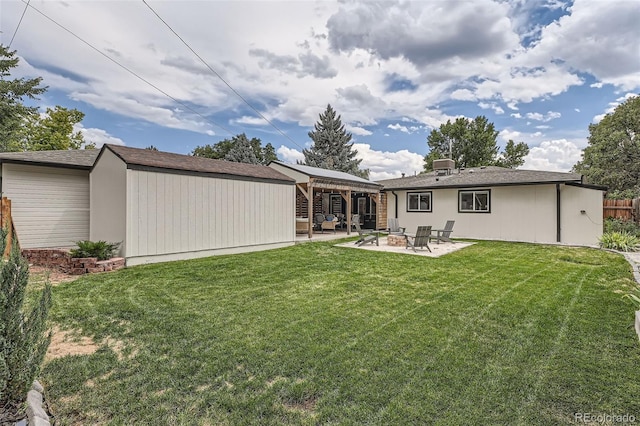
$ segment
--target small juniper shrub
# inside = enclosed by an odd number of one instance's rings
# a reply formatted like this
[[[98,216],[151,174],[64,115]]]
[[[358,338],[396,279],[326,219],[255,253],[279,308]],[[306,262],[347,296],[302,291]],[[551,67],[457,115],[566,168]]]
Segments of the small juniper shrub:
[[[106,260],[115,257],[121,243],[109,243],[105,241],[90,241],[87,240],[83,241],[77,241],[76,244],[79,248],[71,250],[71,256],[75,258],[86,258],[95,257],[99,260]]]

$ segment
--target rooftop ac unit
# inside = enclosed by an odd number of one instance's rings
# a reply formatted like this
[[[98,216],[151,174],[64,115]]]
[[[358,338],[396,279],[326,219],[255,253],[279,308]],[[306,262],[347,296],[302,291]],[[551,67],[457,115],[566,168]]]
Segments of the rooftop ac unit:
[[[455,169],[455,161],[451,159],[438,159],[433,161],[433,168],[435,172],[439,175],[444,174],[450,174],[453,169]]]

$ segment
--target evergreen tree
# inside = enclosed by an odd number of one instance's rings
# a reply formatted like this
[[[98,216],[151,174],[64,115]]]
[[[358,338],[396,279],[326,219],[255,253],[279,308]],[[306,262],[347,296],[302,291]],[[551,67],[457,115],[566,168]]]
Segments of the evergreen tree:
[[[251,141],[249,141],[244,133],[233,137],[233,145],[229,151],[225,156],[224,159],[228,161],[255,164],[259,164],[259,161],[256,155],[253,147]]]
[[[262,155],[261,164],[266,165],[273,161],[278,161],[278,158],[275,149],[271,143],[267,143],[267,145],[263,148],[262,153]]]
[[[360,170],[359,166],[362,160],[355,158],[357,151],[353,149],[353,143],[350,143],[352,135],[346,132],[344,126],[341,122],[341,118],[329,104],[326,111],[320,114],[320,119],[314,126],[314,131],[308,133],[309,137],[313,140],[313,144],[310,149],[303,149],[304,159],[304,164],[311,166],[340,171],[365,178],[368,178],[369,170]]]
[[[25,291],[28,283],[29,271],[28,262],[21,256],[18,246],[14,245],[7,260],[0,262],[0,424],[21,419],[24,415],[23,410],[28,391],[37,375],[50,341],[50,334],[46,332],[46,322],[51,302],[51,286],[47,283],[38,300],[27,309],[25,307]],[[8,233],[4,230],[0,230],[0,253],[4,252]]]
[[[215,159],[226,159],[227,155],[233,150],[235,145],[241,140],[243,144],[248,139],[244,133],[235,136],[230,139],[225,139],[213,145],[198,146],[192,151],[191,155]],[[270,143],[263,147],[260,139],[254,137],[249,140],[249,143],[256,159],[258,164],[266,165],[273,161],[277,161],[278,159],[275,149]],[[235,156],[237,154],[231,154]]]

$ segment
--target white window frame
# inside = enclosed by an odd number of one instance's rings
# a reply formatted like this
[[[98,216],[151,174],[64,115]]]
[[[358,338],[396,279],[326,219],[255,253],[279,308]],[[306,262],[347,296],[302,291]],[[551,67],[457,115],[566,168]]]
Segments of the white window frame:
[[[482,189],[480,190],[460,190],[458,194],[458,213],[491,213],[491,189]],[[471,209],[463,209],[462,202],[462,194],[473,194],[473,204]],[[487,199],[487,203],[485,209],[480,209],[481,205],[478,201],[477,196],[477,195],[481,194],[486,195]]]
[[[422,192],[407,192],[406,205],[407,212],[433,212],[433,198],[432,191],[424,191]],[[417,202],[418,208],[416,209],[411,209],[410,204],[410,200],[411,196],[418,196],[418,204]],[[429,201],[428,203],[429,207],[428,209],[424,210],[420,208],[421,203],[420,202],[422,197],[427,197]]]

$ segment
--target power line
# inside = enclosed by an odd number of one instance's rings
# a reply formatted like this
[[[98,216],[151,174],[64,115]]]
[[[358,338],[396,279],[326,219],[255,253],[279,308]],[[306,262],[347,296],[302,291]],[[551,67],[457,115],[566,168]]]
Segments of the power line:
[[[204,119],[204,120],[225,131],[233,136],[233,132],[221,125],[213,121],[188,105],[172,96],[132,70],[111,57],[94,46],[64,26],[48,16],[38,9],[24,0],[21,0],[29,7],[33,9],[42,16],[80,41],[107,59],[120,67],[167,97],[188,110]]]
[[[26,4],[22,14],[14,32],[8,46],[9,50],[20,27],[26,12],[29,6],[30,0],[28,0]]]
[[[252,105],[237,91],[217,72],[181,37],[147,2],[146,0],[141,0],[161,22],[185,45],[208,69],[216,76],[236,95],[260,117],[271,126],[279,133],[301,149],[304,149],[299,144],[286,134]]]

